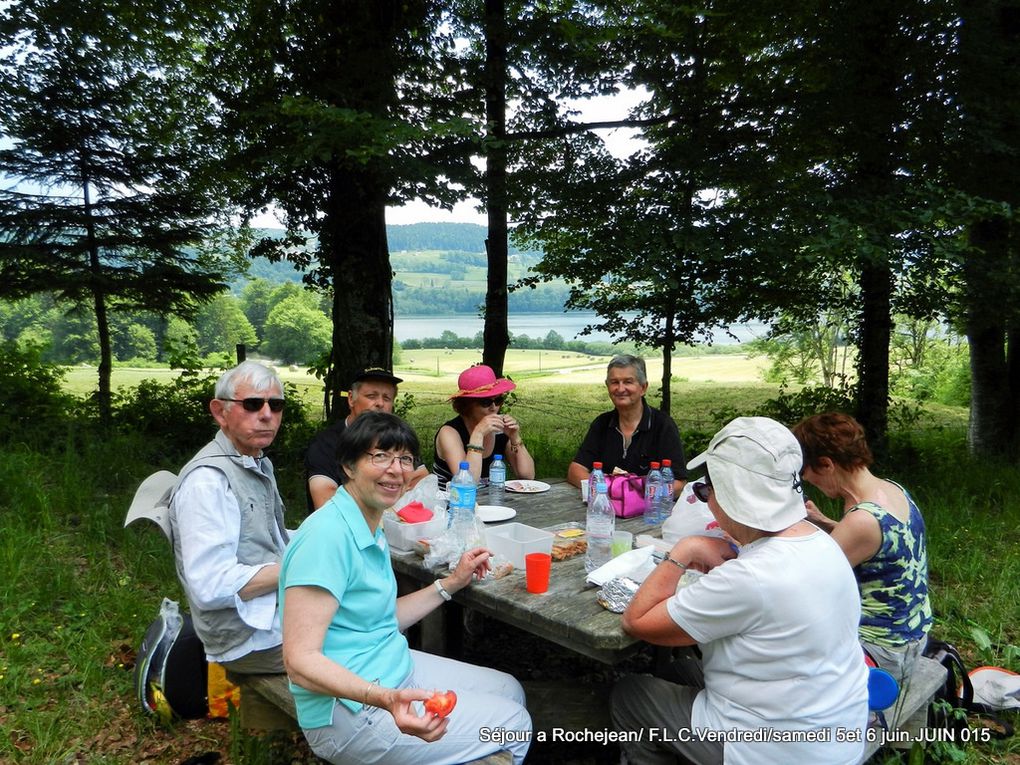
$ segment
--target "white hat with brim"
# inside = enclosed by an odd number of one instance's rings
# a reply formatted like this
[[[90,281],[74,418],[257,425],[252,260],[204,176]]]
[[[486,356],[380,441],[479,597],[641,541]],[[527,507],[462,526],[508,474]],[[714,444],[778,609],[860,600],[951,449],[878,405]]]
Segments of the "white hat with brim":
[[[800,478],[803,461],[801,448],[791,431],[780,423],[766,417],[739,417],[730,422],[713,437],[706,451],[691,460],[686,467],[690,470],[707,465],[717,502],[728,517],[748,527],[767,532],[779,532],[807,517]]]
[[[169,471],[161,470],[147,477],[139,486],[133,498],[124,522],[125,527],[137,520],[143,518],[151,520],[159,526],[168,539],[172,539],[168,508],[170,496],[170,491],[176,482],[177,476]]]
[[[974,701],[997,710],[1015,710],[1020,709],[1020,675],[1009,670],[999,667],[984,666],[971,671],[969,675],[974,691]]]

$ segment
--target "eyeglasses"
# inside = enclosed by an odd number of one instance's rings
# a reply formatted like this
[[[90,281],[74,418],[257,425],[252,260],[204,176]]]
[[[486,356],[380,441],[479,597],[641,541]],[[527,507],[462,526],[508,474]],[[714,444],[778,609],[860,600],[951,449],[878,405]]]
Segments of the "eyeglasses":
[[[499,396],[497,397],[481,398],[475,399],[476,403],[483,408],[488,408],[494,405],[498,407],[502,406],[505,401],[505,396]]]
[[[236,403],[241,403],[245,411],[252,412],[259,412],[267,404],[272,412],[276,413],[280,412],[284,409],[286,401],[282,398],[271,398],[247,397],[243,399],[225,398],[219,400]]]
[[[709,482],[704,482],[700,481],[693,484],[692,489],[693,494],[702,502],[707,503],[709,500],[710,495],[713,490],[713,485]]]
[[[414,470],[414,457],[410,455],[395,455],[384,452],[364,452],[370,459],[373,466],[381,468],[388,468],[397,460],[401,469],[405,471],[410,471]]]

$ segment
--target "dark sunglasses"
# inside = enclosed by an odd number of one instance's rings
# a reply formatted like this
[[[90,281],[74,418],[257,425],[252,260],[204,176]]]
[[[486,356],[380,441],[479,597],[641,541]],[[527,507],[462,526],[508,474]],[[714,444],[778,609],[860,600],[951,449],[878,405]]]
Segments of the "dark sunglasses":
[[[284,409],[286,401],[282,398],[270,398],[248,397],[243,399],[221,399],[219,400],[237,403],[241,403],[245,411],[252,412],[259,412],[267,404],[272,412],[277,413]]]
[[[505,401],[505,396],[497,396],[499,397],[481,398],[475,399],[476,403],[483,408],[487,408],[495,404],[497,407],[502,406]]]
[[[692,486],[692,493],[702,502],[707,503],[709,500],[710,494],[713,488],[710,482],[699,481],[694,483]]]

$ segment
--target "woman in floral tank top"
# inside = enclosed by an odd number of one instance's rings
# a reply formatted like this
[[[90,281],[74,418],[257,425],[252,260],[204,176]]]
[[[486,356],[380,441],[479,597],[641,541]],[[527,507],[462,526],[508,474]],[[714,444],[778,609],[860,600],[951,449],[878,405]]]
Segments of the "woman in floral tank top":
[[[902,687],[923,649],[932,620],[928,589],[926,532],[923,517],[907,490],[895,483],[875,476],[870,470],[873,458],[860,423],[843,413],[826,413],[806,418],[792,429],[804,452],[803,477],[829,497],[843,500],[843,518],[837,522],[825,517],[810,500],[807,504],[809,520],[832,534],[853,567],[863,601],[859,635],[864,648],[880,667],[892,673]]]

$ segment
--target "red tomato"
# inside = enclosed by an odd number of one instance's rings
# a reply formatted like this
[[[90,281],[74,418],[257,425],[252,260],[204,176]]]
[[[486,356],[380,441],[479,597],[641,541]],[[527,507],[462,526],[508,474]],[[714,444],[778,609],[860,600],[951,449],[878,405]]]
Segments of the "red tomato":
[[[445,692],[435,693],[429,698],[424,701],[424,707],[427,712],[434,714],[441,718],[447,717],[453,710],[456,704],[457,698],[456,693],[450,689]]]

